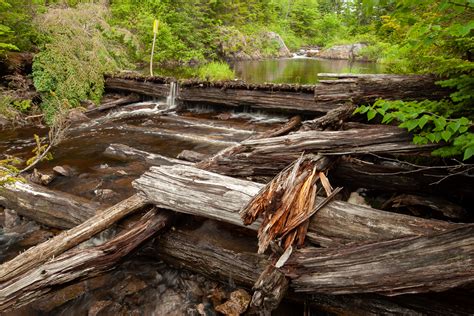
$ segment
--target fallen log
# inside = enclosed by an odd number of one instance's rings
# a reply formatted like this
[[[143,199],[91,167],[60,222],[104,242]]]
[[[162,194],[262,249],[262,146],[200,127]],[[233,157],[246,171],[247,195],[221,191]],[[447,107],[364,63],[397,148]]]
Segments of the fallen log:
[[[99,212],[98,214],[90,218],[81,224],[67,231],[65,231],[51,239],[37,246],[31,248],[9,261],[0,265],[0,284],[7,281],[15,278],[56,256],[99,233],[127,215],[145,206],[145,200],[140,196],[134,195],[129,198],[111,207]]]
[[[250,239],[242,234],[230,233],[227,228],[225,234],[214,233],[219,238],[210,238],[199,229],[179,227],[160,236],[147,243],[140,249],[137,255],[160,259],[180,269],[185,269],[202,274],[212,279],[226,283],[236,284],[250,289],[257,283],[256,281],[270,263],[265,257],[256,254],[255,239]],[[386,297],[374,294],[363,294],[341,295],[315,294],[307,295],[303,293],[293,294],[291,290],[286,295],[287,299],[300,302],[305,299],[316,310],[343,315],[439,315],[453,314],[471,315],[473,311],[472,305],[466,302],[470,302],[468,294],[464,305],[455,304],[444,296],[432,298],[424,295],[405,295],[393,297]],[[241,249],[244,244],[246,249]]]
[[[474,223],[442,232],[423,236],[403,238],[357,246],[349,246],[325,249],[307,248],[301,249],[292,255],[283,269],[291,279],[292,287],[298,292],[336,294],[363,293],[377,293],[387,295],[397,295],[411,293],[439,292],[457,287],[468,286],[474,284]]]
[[[337,107],[340,103],[351,102],[358,104],[374,102],[377,98],[411,100],[438,99],[448,96],[450,92],[435,85],[436,78],[429,76],[407,75],[374,75],[329,80],[322,80],[315,85],[279,84],[249,84],[241,81],[211,82],[193,80],[181,81],[177,100],[186,105],[208,104],[235,108],[240,107],[247,107],[272,111],[279,111],[289,113],[325,113]],[[146,77],[126,75],[106,76],[105,85],[107,90],[136,93],[154,97],[164,97],[168,95],[170,79],[166,79],[155,77]]]
[[[162,213],[153,209],[147,213],[137,222],[130,228],[125,230],[120,234],[111,240],[99,246],[86,249],[78,249],[69,251],[39,266],[28,271],[7,282],[3,282],[0,286],[0,311],[6,311],[10,309],[15,309],[34,301],[51,291],[55,286],[62,285],[80,278],[94,276],[112,267],[122,258],[151,236],[164,227],[171,217],[170,213]]]
[[[7,208],[13,209],[21,215],[32,219],[42,224],[52,227],[63,229],[73,227],[83,222],[94,215],[99,205],[86,199],[62,192],[53,191],[42,186],[31,183],[16,181],[16,182],[0,186],[0,204]]]
[[[347,119],[351,117],[356,107],[353,103],[347,103],[336,108],[330,111],[323,116],[312,120],[304,121],[300,129],[301,131],[318,130],[324,130],[329,128],[333,130],[337,130],[341,128],[343,124]]]
[[[151,167],[149,171],[133,182],[133,187],[151,203],[161,207],[183,213],[209,218],[239,226],[244,226],[238,212],[263,188],[262,184],[221,175],[189,166],[173,166]],[[313,217],[308,228],[307,238],[312,242],[325,246],[329,246],[373,240],[387,240],[406,236],[421,235],[448,229],[456,225],[445,222],[386,212],[355,205],[340,201],[332,201],[316,213]],[[254,230],[258,230],[258,221],[248,227]]]
[[[192,165],[192,163],[183,160],[172,158],[157,154],[150,153],[122,144],[110,144],[104,152],[104,156],[115,159],[123,161],[138,160],[143,160],[152,165],[174,165],[179,164],[188,165]]]
[[[182,150],[177,156],[178,159],[187,161],[195,163],[204,160],[207,156],[208,155],[197,152],[189,150]]]
[[[273,177],[284,168],[299,157],[303,153],[310,153],[332,155],[367,153],[411,153],[426,152],[433,149],[433,146],[422,146],[414,145],[411,141],[411,136],[405,131],[396,127],[381,125],[374,125],[369,129],[353,129],[341,131],[312,131],[300,132],[285,136],[243,141],[240,145],[225,149],[214,156],[201,162],[197,166],[201,168],[222,174],[241,177],[258,176],[264,176]]]
[[[140,101],[140,97],[138,95],[134,94],[130,94],[130,95],[120,98],[116,100],[101,104],[101,105],[95,108],[86,111],[86,114],[90,114],[104,111],[109,110],[116,107],[133,103]]]
[[[465,201],[467,205],[474,197],[474,187],[472,184],[472,175],[469,174],[469,170],[473,165],[437,166],[423,166],[381,157],[341,157],[330,175],[336,185],[352,186],[354,188],[364,188],[376,190],[382,190],[385,192],[401,192],[417,194],[423,193],[442,196],[459,201]]]
[[[259,134],[248,139],[260,139],[264,138],[275,137],[287,134],[288,133],[297,127],[301,124],[301,117],[299,116],[294,116],[286,123],[284,125]]]

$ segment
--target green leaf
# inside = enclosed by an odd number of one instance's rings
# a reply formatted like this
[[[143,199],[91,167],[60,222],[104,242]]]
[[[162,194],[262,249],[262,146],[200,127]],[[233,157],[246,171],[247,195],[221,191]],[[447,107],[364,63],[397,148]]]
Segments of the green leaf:
[[[408,131],[410,131],[416,128],[419,124],[418,120],[409,120],[399,125],[399,127],[408,129]]]
[[[460,121],[458,120],[456,120],[456,121],[448,123],[447,129],[451,131],[453,134],[456,133],[459,129],[461,125]]]
[[[452,135],[452,133],[450,131],[446,130],[441,133],[441,136],[447,143],[448,141]]]
[[[470,158],[474,155],[474,146],[470,146],[466,148],[464,152],[463,160],[466,160]]]
[[[446,125],[446,119],[443,117],[438,117],[433,120],[435,125],[435,129],[432,131],[443,131]]]
[[[430,133],[426,135],[426,138],[432,142],[435,142],[435,135],[436,134]]]
[[[465,133],[468,129],[468,127],[466,126],[461,126],[459,129],[459,133]]]
[[[370,109],[367,113],[367,117],[369,121],[375,117],[377,113],[377,111],[371,108]]]
[[[427,115],[423,115],[419,120],[418,122],[418,126],[422,129],[426,124],[429,120],[429,117]]]

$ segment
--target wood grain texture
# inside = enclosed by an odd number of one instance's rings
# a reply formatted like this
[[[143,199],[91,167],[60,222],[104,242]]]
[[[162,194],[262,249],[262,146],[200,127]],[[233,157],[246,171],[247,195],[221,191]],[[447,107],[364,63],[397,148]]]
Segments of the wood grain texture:
[[[299,250],[292,255],[284,268],[291,281],[292,287],[298,292],[336,294],[363,293],[377,293],[387,295],[396,295],[412,293],[441,292],[452,288],[472,285],[474,281],[474,224],[469,224],[439,233],[416,237],[410,237],[356,246],[349,246],[323,249],[307,248]]]
[[[263,188],[262,184],[221,175],[189,166],[161,166],[152,168],[133,183],[134,188],[150,202],[160,207],[183,213],[209,218],[239,226],[243,226],[239,211]],[[455,225],[446,222],[419,218],[410,216],[386,212],[370,208],[355,205],[340,201],[332,201],[313,216],[308,229],[307,237],[310,241],[326,246],[330,246],[372,240],[385,240],[407,236],[420,235],[448,229]],[[259,220],[247,228],[258,230]]]

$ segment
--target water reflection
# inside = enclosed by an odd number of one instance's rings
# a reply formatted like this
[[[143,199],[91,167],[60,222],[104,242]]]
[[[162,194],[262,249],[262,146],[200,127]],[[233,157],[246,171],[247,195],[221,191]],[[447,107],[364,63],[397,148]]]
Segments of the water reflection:
[[[334,60],[310,58],[286,58],[284,59],[252,60],[235,62],[233,65],[237,77],[251,83],[262,83],[266,82],[283,83],[291,83],[312,84],[317,82],[317,73],[382,73],[384,69],[382,65],[370,62],[351,62],[347,60]]]

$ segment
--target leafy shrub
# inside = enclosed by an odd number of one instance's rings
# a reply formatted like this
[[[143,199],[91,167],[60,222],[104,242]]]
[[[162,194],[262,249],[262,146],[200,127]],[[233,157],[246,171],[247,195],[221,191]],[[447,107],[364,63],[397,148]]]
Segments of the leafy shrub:
[[[33,65],[33,80],[37,91],[41,93],[43,100],[42,109],[46,114],[46,118],[50,121],[61,105],[66,104],[71,107],[79,106],[81,101],[88,100],[99,103],[104,87],[104,73],[116,70],[124,60],[116,57],[124,56],[118,44],[108,40],[105,35],[112,31],[106,20],[108,12],[104,6],[93,4],[80,4],[75,8],[51,8],[44,14],[38,17],[35,21],[38,29],[42,34],[40,41],[41,51],[35,57]]]
[[[203,80],[217,81],[222,80],[230,80],[235,78],[234,72],[227,63],[221,62],[212,62],[201,66],[198,70],[198,77]]]

